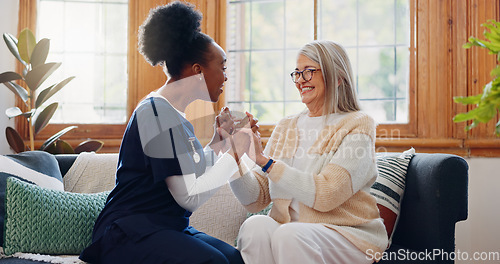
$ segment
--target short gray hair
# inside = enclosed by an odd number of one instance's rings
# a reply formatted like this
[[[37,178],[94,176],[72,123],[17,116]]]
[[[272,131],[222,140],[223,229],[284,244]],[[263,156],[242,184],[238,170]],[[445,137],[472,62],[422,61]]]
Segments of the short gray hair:
[[[344,113],[358,111],[360,110],[360,105],[357,97],[350,60],[345,49],[338,43],[331,41],[322,40],[312,42],[307,44],[300,49],[299,55],[303,55],[320,65],[321,70],[325,86],[325,97],[324,102],[323,115],[334,113]],[[339,83],[337,86],[337,79]]]

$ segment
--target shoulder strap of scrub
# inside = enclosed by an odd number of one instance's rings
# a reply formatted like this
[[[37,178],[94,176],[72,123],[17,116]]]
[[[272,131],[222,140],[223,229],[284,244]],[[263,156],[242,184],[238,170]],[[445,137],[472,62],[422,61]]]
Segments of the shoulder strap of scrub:
[[[162,130],[158,114],[155,104],[154,99],[153,97],[150,97],[150,100],[152,107],[157,123],[158,128],[160,132],[160,134]],[[169,128],[169,131],[171,143],[173,149],[174,157],[174,158],[178,159],[177,158],[174,141],[173,138],[172,128]]]
[[[155,105],[154,98],[152,97],[150,97],[150,100],[152,107],[157,123],[158,128],[160,132],[162,131],[160,122],[157,110]]]

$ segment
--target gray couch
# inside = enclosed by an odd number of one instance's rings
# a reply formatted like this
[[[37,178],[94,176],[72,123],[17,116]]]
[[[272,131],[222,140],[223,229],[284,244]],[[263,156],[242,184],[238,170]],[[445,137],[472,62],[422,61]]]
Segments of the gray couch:
[[[399,221],[395,229],[391,247],[386,251],[387,255],[378,263],[454,263],[452,259],[442,259],[443,253],[432,258],[420,258],[414,261],[403,260],[404,257],[413,258],[417,256],[422,256],[427,252],[455,252],[455,223],[467,219],[468,205],[468,166],[465,160],[458,156],[447,154],[430,154],[418,153],[411,160],[407,173],[406,187],[402,203]],[[191,224],[198,229],[223,240],[229,243],[234,243],[239,227],[246,217],[246,212],[233,196],[227,184],[191,217]],[[62,175],[66,173],[76,159],[76,155],[56,155]],[[0,259],[0,263],[45,263],[35,261],[12,258]],[[223,215],[230,212],[232,215]]]

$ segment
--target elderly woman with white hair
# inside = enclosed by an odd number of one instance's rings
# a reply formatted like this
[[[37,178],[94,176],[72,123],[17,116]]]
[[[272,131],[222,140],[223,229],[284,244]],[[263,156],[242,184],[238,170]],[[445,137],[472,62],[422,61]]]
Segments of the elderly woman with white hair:
[[[353,80],[351,64],[344,48],[333,41],[315,41],[306,45],[299,51],[295,70],[290,74],[307,109],[301,113],[286,117],[277,124],[264,150],[262,150],[259,133],[254,134],[256,153],[252,158],[258,166],[252,166],[243,159],[239,164],[241,177],[231,182],[231,187],[238,200],[251,212],[259,212],[268,206],[272,206],[268,215],[256,215],[249,218],[241,226],[237,244],[246,264],[259,263],[371,263],[379,260],[387,246],[388,238],[374,198],[369,191],[377,176],[375,156],[375,124],[372,118],[360,110]]]

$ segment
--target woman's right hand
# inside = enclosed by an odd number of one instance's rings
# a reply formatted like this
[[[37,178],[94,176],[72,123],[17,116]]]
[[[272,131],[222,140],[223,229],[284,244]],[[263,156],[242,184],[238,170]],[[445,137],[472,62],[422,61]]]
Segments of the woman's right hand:
[[[236,128],[234,120],[234,118],[231,114],[231,112],[228,107],[223,107],[220,112],[216,117],[216,127],[224,129],[229,135],[233,134]],[[220,139],[225,139],[224,136],[219,134],[222,138]]]
[[[217,153],[222,152],[226,152],[230,147],[226,139],[234,132],[235,128],[235,124],[230,111],[228,107],[223,107],[220,112],[215,118],[214,129],[214,133],[211,141],[208,145]]]

